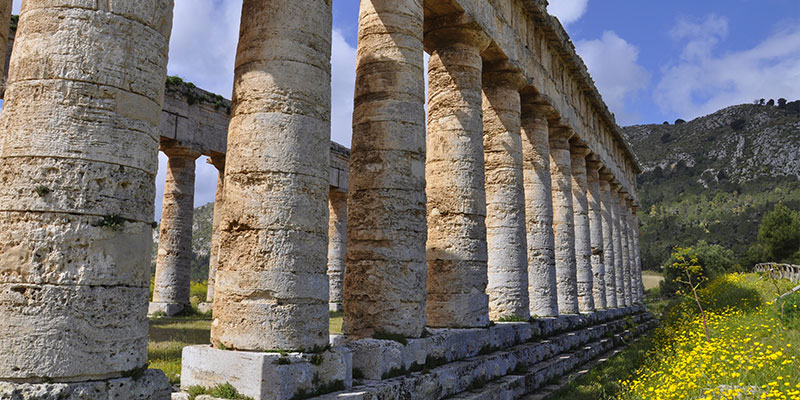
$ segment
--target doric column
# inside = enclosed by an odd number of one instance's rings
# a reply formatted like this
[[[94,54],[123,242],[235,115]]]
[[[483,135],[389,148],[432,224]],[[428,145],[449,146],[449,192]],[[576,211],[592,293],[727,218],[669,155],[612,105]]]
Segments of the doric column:
[[[550,165],[549,125],[547,117],[553,114],[552,108],[538,103],[533,96],[524,96],[522,106],[522,128],[523,170],[527,240],[528,278],[531,316],[558,316],[553,226],[553,204]]]
[[[147,367],[148,300],[159,133],[172,13],[172,0],[163,0],[112,8],[106,2],[24,1],[0,125],[0,269],[0,398],[96,398],[109,397],[106,387],[113,386],[116,394],[136,393],[142,398],[169,399],[170,388],[163,372],[150,370],[134,379],[130,373]]]
[[[640,249],[639,234],[639,224],[638,211],[639,207],[636,205],[634,205],[633,210],[633,232],[635,256],[635,263],[637,274],[638,282],[639,284],[638,289],[639,293],[638,300],[639,304],[644,302],[644,291],[642,273],[642,266]]]
[[[592,293],[596,309],[604,309],[608,308],[607,304],[605,275],[603,210],[601,205],[603,197],[600,185],[600,180],[599,171],[603,165],[595,155],[591,155],[586,159],[587,171],[587,194],[589,209],[589,214],[591,238],[591,265],[593,280]]]
[[[235,72],[232,115],[228,136],[224,192],[225,206],[221,221],[220,254],[216,280],[211,341],[215,348],[251,351],[314,349],[328,345],[328,285],[326,271],[330,153],[330,99],[331,3],[312,0],[244,0]]]
[[[2,98],[5,90],[5,65],[10,29],[10,20],[12,8],[12,0],[0,0],[0,77],[0,98]]]
[[[627,237],[629,249],[629,261],[631,273],[631,304],[638,304],[639,302],[638,295],[639,297],[640,280],[641,274],[637,272],[636,256],[633,220],[633,202],[630,197],[627,200],[626,214],[627,220]]]
[[[591,260],[591,236],[587,195],[587,178],[586,157],[589,152],[588,148],[583,144],[576,141],[571,146],[572,191],[574,216],[575,250],[579,311],[584,312],[594,312],[593,285],[593,274]]]
[[[427,283],[428,293],[426,313],[428,325],[432,327],[482,327],[488,325],[488,297],[485,293],[487,282],[486,214],[482,110],[482,64],[481,53],[489,44],[488,38],[476,28],[447,21],[426,21],[425,44],[430,53],[427,152],[426,164],[428,233],[427,250]]]
[[[488,287],[490,317],[493,321],[511,317],[526,320],[530,318],[528,284],[526,229],[521,132],[521,103],[519,91],[527,83],[520,71],[504,64],[497,64],[484,69],[483,80],[484,149],[486,201],[486,221],[488,256]]]
[[[175,147],[168,147],[163,150],[168,159],[158,246],[153,297],[148,313],[161,312],[172,316],[190,308],[190,291],[191,265],[193,257],[192,246],[192,235],[195,180],[195,160],[201,155],[191,150]]]
[[[603,261],[605,268],[605,284],[606,308],[617,308],[618,306],[616,291],[616,275],[615,271],[616,267],[614,230],[613,217],[613,205],[611,193],[611,183],[614,179],[612,174],[608,173],[605,169],[600,172],[599,189],[601,202],[602,218],[603,240]]]
[[[622,265],[623,293],[624,303],[627,307],[632,305],[631,298],[631,279],[630,258],[629,231],[627,206],[626,202],[627,194],[623,188],[620,188],[618,195],[618,211],[619,209],[618,219],[620,227],[621,255]]]
[[[574,210],[573,208],[571,155],[569,140],[573,134],[568,128],[550,128],[550,161],[552,185],[554,218],[553,225],[555,247],[556,281],[558,301],[558,309],[561,314],[575,314],[579,313],[575,245]]]
[[[621,216],[620,211],[619,185],[616,181],[612,181],[610,188],[610,200],[612,213],[611,215],[613,227],[614,251],[615,287],[616,292],[617,304],[620,308],[627,306],[624,295],[625,291],[625,283],[623,261],[623,254],[627,252],[623,248]]]
[[[425,244],[427,236],[425,186],[425,114],[423,27],[422,0],[362,0],[360,9],[355,102],[353,117],[353,137],[350,163],[347,268],[344,287],[344,332],[352,337],[371,337],[377,330],[419,338],[425,326],[426,277]]]
[[[335,188],[331,188],[329,198],[329,207],[328,248],[327,271],[329,286],[329,306],[331,311],[342,311],[343,295],[343,289],[345,274],[345,264],[347,236],[347,193]]]
[[[214,297],[214,287],[219,260],[219,249],[220,227],[224,204],[224,186],[225,160],[225,156],[213,156],[206,161],[215,166],[218,172],[217,183],[215,195],[215,201],[213,213],[212,228],[209,263],[208,284],[206,303],[213,303]]]

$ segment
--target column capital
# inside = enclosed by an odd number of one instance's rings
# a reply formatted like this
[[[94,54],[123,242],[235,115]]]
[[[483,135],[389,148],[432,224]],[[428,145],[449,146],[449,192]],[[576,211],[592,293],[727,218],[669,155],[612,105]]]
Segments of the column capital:
[[[551,127],[549,131],[549,139],[552,147],[566,150],[570,150],[570,146],[569,141],[574,135],[574,131],[568,127],[560,126],[556,127]]]
[[[604,165],[597,155],[594,153],[588,154],[586,160],[587,170],[593,170],[598,172],[598,174],[602,168],[603,170],[604,166]]]
[[[585,157],[592,153],[586,144],[575,135],[570,139],[570,152],[574,155]]]
[[[213,155],[209,157],[206,161],[208,164],[212,165],[220,172],[224,172],[225,166],[225,162],[226,158],[224,154],[220,154],[222,155]]]
[[[188,159],[195,160],[200,157],[201,153],[197,152],[197,151],[172,144],[167,144],[161,143],[159,150],[163,152],[170,158],[183,158]]]
[[[506,60],[503,61],[485,64],[483,70],[482,80],[484,88],[488,88],[499,87],[513,89],[518,91],[523,89],[527,84],[527,80],[520,69]]]
[[[465,45],[475,47],[481,52],[490,46],[491,41],[489,37],[477,23],[474,19],[463,13],[456,15],[448,15],[431,19],[425,19],[424,24],[424,46],[426,51],[432,52],[439,48],[457,44]]]

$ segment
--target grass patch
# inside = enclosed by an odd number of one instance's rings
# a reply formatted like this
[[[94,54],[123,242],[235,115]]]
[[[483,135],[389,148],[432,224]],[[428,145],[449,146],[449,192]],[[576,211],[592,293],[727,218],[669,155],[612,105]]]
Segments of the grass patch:
[[[719,277],[699,291],[700,300],[707,311],[710,341],[706,341],[697,307],[693,300],[678,298],[669,301],[660,299],[655,291],[649,291],[645,301],[651,310],[663,315],[661,326],[641,339],[613,358],[598,366],[557,394],[554,398],[575,400],[590,399],[710,399],[735,398],[800,398],[800,351],[800,312],[787,313],[781,320],[779,306],[772,303],[776,290],[773,284],[756,274],[739,275],[731,274]],[[795,302],[800,303],[800,293],[797,299],[790,296],[787,302],[794,311]],[[780,290],[793,286],[787,281],[783,281]]]
[[[181,360],[182,347],[201,344],[210,344],[210,337],[211,319],[210,315],[195,314],[187,316],[173,317],[162,317],[151,319],[150,324],[148,350],[148,360],[151,368],[160,369],[164,371],[172,384],[180,384]],[[332,313],[330,321],[330,333],[341,333],[342,318],[341,313]],[[196,298],[201,292],[205,300],[205,283],[192,283],[192,299]],[[322,361],[318,357],[312,356],[311,363]],[[193,299],[193,308],[196,312],[196,306]]]
[[[251,397],[242,395],[229,383],[224,383],[211,388],[204,388],[200,386],[193,386],[187,389],[190,400],[194,400],[197,396],[204,395],[209,395],[216,398],[234,400],[255,400]]]

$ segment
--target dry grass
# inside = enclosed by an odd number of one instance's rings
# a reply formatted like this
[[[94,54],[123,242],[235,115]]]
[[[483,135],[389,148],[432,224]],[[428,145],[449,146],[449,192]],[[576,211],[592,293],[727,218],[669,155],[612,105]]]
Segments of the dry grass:
[[[642,277],[643,283],[645,290],[658,288],[661,282],[665,280],[662,274],[654,271],[644,270],[642,273]]]

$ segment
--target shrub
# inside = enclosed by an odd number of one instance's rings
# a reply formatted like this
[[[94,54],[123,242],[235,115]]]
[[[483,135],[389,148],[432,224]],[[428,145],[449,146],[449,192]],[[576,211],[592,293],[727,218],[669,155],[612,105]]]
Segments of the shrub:
[[[758,233],[758,242],[762,258],[761,262],[780,262],[791,261],[796,258],[797,254],[800,250],[800,212],[792,210],[780,203],[778,203],[773,210],[763,218]]]
[[[743,129],[746,125],[746,120],[742,119],[736,119],[730,123],[731,128],[737,131]]]
[[[720,245],[710,244],[702,239],[693,247],[685,249],[685,257],[696,257],[699,265],[701,268],[698,276],[705,279],[713,278],[733,270],[735,265],[735,260],[734,253],[730,250]],[[661,282],[660,289],[663,294],[675,294],[678,290],[680,285],[676,280],[684,275],[685,272],[674,266],[681,252],[676,251],[672,253],[669,259],[662,267],[665,274],[665,280]]]
[[[687,123],[686,122],[686,121],[682,119],[678,119],[675,121],[675,125],[679,125]]]

